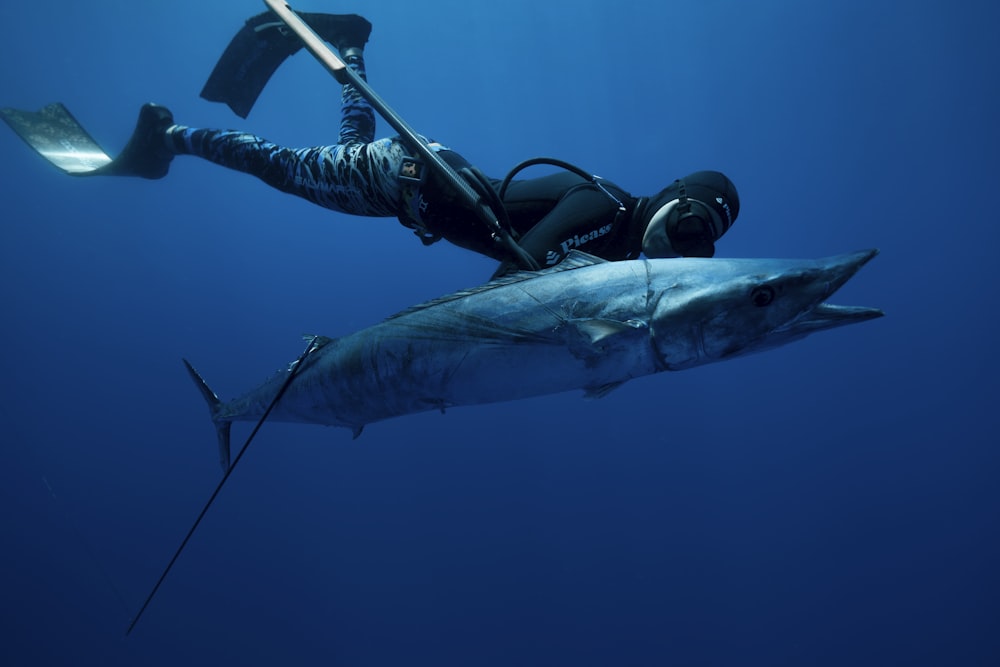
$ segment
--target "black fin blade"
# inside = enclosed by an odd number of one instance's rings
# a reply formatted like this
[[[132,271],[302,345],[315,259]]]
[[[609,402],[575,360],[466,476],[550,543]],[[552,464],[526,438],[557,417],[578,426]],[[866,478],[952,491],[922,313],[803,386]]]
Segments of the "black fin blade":
[[[246,118],[260,94],[273,74],[286,59],[301,49],[302,43],[273,12],[268,11],[250,18],[231,41],[217,63],[201,92],[201,97],[209,101],[226,103],[239,117]]]

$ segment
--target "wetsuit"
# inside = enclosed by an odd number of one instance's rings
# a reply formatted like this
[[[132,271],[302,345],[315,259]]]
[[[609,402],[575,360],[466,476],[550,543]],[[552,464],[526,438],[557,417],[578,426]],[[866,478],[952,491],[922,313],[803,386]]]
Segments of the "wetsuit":
[[[429,244],[441,237],[455,244],[509,264],[512,258],[491,236],[485,224],[455,200],[448,185],[432,174],[417,188],[398,178],[409,152],[397,137],[374,140],[375,115],[371,105],[349,83],[342,88],[342,112],[338,144],[292,150],[244,132],[174,126],[168,130],[168,141],[175,153],[196,155],[226,167],[252,174],[278,190],[299,196],[328,209],[359,216],[396,217]],[[605,191],[573,173],[560,173],[539,178],[511,182],[503,199],[518,243],[542,266],[554,265],[574,248],[614,260],[639,256],[643,226],[633,222],[635,210],[640,201],[611,183],[602,181]],[[460,155],[438,144],[431,145],[454,168],[469,165]],[[364,62],[359,55],[347,59],[349,66],[364,78]]]
[[[514,230],[520,234],[519,244],[543,266],[555,264],[563,259],[570,250],[577,249],[611,260],[631,259],[639,256],[645,224],[640,223],[634,214],[643,200],[635,198],[614,184],[601,179],[603,189],[573,173],[566,172],[538,178],[512,182],[505,193],[504,202]]]

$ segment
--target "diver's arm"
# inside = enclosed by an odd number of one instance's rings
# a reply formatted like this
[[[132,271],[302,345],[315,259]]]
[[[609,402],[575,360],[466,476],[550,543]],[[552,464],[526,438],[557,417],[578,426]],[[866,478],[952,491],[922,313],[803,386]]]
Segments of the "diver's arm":
[[[604,257],[603,253],[616,232],[616,219],[617,207],[606,194],[593,185],[580,185],[570,190],[553,209],[519,239],[519,244],[544,268],[558,263],[573,249]],[[621,259],[618,257],[607,257],[607,259]]]

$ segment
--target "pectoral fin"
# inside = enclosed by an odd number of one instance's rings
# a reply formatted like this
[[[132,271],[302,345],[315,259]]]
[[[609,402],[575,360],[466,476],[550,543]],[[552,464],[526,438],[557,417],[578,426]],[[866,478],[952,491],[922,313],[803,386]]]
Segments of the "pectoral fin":
[[[632,338],[638,331],[647,328],[646,323],[636,320],[619,321],[593,318],[595,319],[575,319],[567,322],[567,344],[571,352],[577,357],[586,358],[605,353],[620,344],[631,344]]]

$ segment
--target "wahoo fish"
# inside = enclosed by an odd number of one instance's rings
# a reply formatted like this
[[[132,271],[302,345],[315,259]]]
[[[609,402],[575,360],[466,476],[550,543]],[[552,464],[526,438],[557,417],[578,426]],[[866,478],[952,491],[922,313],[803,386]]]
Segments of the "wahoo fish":
[[[267,380],[263,385],[229,402],[222,402],[187,360],[186,366],[207,401],[217,431],[222,469],[229,470],[229,434],[232,421],[259,420],[271,406],[270,419],[346,427],[357,437],[366,424],[432,409],[514,400],[581,388],[588,397],[601,397],[632,378],[693,367],[788,344],[816,332],[883,316],[881,309],[830,305],[825,301],[877,253],[875,249],[813,260],[689,258],[649,259],[609,262],[575,250],[559,265],[539,271],[517,273],[407,309],[378,324],[340,338],[317,337],[301,360]]]

